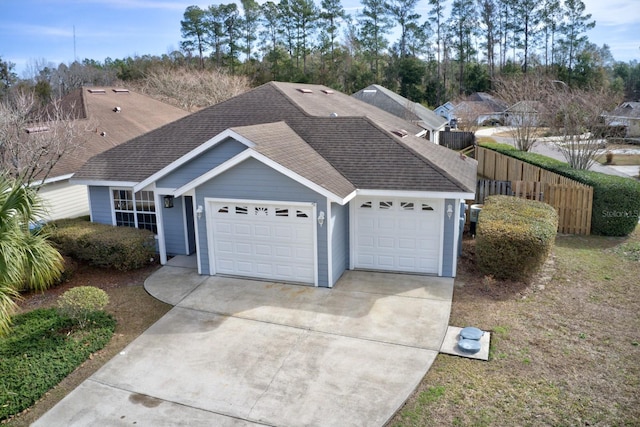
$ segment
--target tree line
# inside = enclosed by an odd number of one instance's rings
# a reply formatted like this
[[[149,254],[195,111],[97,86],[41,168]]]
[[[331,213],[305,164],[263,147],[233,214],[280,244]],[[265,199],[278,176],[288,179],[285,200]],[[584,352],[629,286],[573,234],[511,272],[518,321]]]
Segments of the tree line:
[[[247,78],[253,86],[272,80],[324,84],[347,93],[352,93],[372,83],[381,84],[414,101],[435,107],[447,101],[478,91],[491,91],[497,78],[533,74],[545,75],[577,88],[609,88],[625,95],[628,100],[640,97],[640,66],[637,61],[615,62],[607,45],[598,46],[590,42],[586,34],[595,25],[582,0],[452,0],[428,0],[428,13],[422,17],[417,11],[417,0],[361,0],[361,9],[348,15],[340,0],[294,0],[268,1],[261,5],[254,0],[242,0],[237,3],[187,7],[180,22],[181,34],[180,49],[160,56],[147,55],[100,61],[91,59],[58,65],[34,60],[28,68],[32,80],[22,81],[11,75],[11,64],[0,59],[0,96],[11,85],[32,85],[42,99],[57,97],[82,84],[108,85],[117,80],[132,82],[143,80],[152,70],[194,69],[215,70]]]

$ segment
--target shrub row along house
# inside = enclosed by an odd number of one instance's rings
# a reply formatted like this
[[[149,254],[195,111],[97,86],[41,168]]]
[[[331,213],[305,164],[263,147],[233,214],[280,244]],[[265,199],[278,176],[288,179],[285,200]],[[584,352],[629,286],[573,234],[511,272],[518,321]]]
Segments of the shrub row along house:
[[[88,186],[91,218],[94,222],[151,229],[156,234],[162,264],[172,255],[197,254],[198,273],[206,275],[222,274],[332,287],[346,269],[365,269],[456,276],[461,201],[475,196],[477,162],[424,139],[425,130],[375,107],[324,86],[272,82],[178,120],[93,157],[73,176],[72,183]]]

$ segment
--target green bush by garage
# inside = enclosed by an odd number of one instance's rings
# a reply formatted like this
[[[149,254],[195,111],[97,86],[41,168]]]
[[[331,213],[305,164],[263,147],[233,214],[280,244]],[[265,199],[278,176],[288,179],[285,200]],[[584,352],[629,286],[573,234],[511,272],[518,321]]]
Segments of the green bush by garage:
[[[47,224],[47,230],[50,234],[50,238],[62,253],[79,260],[87,261],[91,265],[107,268],[113,268],[124,271],[140,268],[150,263],[156,257],[156,244],[154,235],[151,231],[127,227],[118,227],[90,222],[83,218],[59,220]]]
[[[570,167],[567,163],[541,155],[517,150],[515,147],[506,144],[492,143],[480,143],[481,146],[518,159],[593,187],[593,199],[591,233],[608,236],[626,236],[633,232],[638,222],[640,213],[640,182],[631,178],[627,178],[590,171],[578,170]]]
[[[478,266],[482,273],[500,279],[525,280],[530,274],[534,273],[543,265],[554,245],[558,221],[558,216],[555,210],[545,203],[508,196],[492,196],[487,198],[478,219],[476,239],[476,254]]]

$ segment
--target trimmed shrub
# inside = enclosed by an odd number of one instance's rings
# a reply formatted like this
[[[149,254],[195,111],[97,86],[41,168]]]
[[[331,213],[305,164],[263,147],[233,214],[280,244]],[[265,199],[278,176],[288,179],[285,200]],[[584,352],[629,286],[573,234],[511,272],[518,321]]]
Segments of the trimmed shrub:
[[[90,286],[79,286],[71,289],[65,292],[59,297],[57,302],[59,311],[62,316],[69,318],[76,322],[83,330],[95,312],[102,311],[109,301],[108,294],[101,289]]]
[[[567,163],[534,153],[522,152],[507,144],[487,143],[480,143],[481,146],[521,160],[582,183],[593,187],[593,200],[591,233],[608,236],[625,236],[634,231],[640,217],[640,182],[631,178],[627,178],[595,172],[575,169],[570,167]]]
[[[61,252],[77,259],[86,261],[90,264],[98,267],[113,268],[124,271],[140,268],[148,264],[155,257],[156,245],[154,234],[147,230],[143,230],[130,227],[117,227],[103,224],[93,223],[80,219],[66,220],[53,221],[47,225],[51,240],[56,244]]]
[[[479,269],[484,274],[500,279],[524,280],[531,274],[537,271],[545,262],[554,244],[558,222],[558,216],[555,210],[545,203],[508,196],[492,196],[487,198],[478,219],[476,241],[476,256]]]

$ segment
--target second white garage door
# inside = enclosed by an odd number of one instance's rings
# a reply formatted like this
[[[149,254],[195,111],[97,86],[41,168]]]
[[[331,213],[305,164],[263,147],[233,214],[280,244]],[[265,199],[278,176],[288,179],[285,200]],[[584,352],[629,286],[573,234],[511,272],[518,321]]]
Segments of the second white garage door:
[[[355,199],[354,268],[418,273],[439,274],[443,205],[440,200],[424,199],[367,198],[359,197]]]
[[[229,275],[314,284],[315,280],[315,245],[314,210],[311,204],[270,204],[258,202],[230,201],[210,201],[209,206],[213,226],[212,243],[216,273]]]

